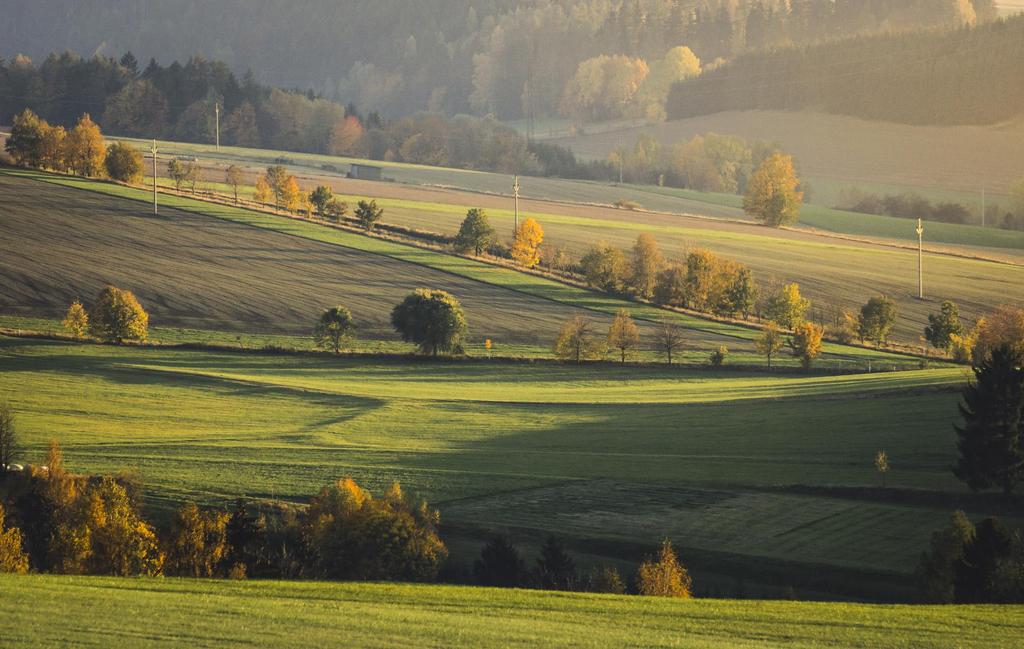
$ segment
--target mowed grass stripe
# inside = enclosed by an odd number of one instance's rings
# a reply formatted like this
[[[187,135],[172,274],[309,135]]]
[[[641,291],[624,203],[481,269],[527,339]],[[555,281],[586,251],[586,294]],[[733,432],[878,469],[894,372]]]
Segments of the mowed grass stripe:
[[[62,645],[139,647],[202,646],[211,648],[335,646],[341,637],[351,647],[503,647],[514,646],[593,647],[679,647],[687,649],[781,646],[797,649],[896,646],[1000,648],[1017,646],[1019,628],[1024,622],[1024,606],[896,606],[798,602],[670,599],[429,585],[158,579],[0,575],[0,588],[5,594],[5,644],[12,649]]]

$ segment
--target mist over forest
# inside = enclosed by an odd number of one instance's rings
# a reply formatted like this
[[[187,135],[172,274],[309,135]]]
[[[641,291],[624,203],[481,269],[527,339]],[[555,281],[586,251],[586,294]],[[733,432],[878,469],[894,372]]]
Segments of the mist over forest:
[[[624,76],[636,86],[649,77],[650,93],[662,98],[669,84],[686,76],[666,72],[672,50],[686,47],[704,70],[722,67],[725,62],[746,53],[837,38],[923,28],[959,27],[993,20],[998,15],[994,0],[549,0],[522,2],[507,0],[358,0],[340,3],[331,1],[171,0],[151,4],[125,0],[7,2],[0,26],[0,56],[26,55],[39,64],[53,52],[72,50],[86,58],[96,55],[115,58],[130,50],[143,66],[153,57],[164,65],[198,56],[225,62],[239,77],[250,69],[258,81],[274,86],[311,91],[321,97],[393,117],[422,111],[492,115],[500,119],[555,116],[618,117],[601,107],[576,111],[565,95],[574,78],[599,73]],[[618,112],[640,117],[663,117],[663,109],[646,104]]]

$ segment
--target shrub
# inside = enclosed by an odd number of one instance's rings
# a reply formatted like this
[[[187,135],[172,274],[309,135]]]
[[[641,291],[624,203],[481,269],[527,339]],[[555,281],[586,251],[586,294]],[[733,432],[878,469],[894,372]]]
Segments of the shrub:
[[[729,352],[728,348],[724,345],[718,347],[716,350],[712,352],[709,358],[710,364],[714,367],[720,367],[724,364]]]
[[[679,561],[669,539],[664,539],[657,560],[651,559],[642,563],[638,571],[637,586],[639,594],[646,596],[657,596],[683,598],[691,598],[692,579],[686,569]]]
[[[16,527],[5,527],[5,511],[2,503],[0,503],[0,573],[18,573],[23,574],[28,572],[29,564],[29,557],[24,551],[23,537],[20,529]]]
[[[435,578],[442,562],[447,556],[447,549],[437,534],[438,512],[429,508],[425,501],[415,502],[407,499],[397,482],[379,499],[361,488],[349,477],[321,490],[311,501],[302,519],[301,531],[307,550],[307,565],[312,574],[333,579],[427,581]]]
[[[125,340],[145,340],[148,334],[148,315],[131,292],[112,286],[108,286],[100,292],[89,318],[89,328],[92,335],[103,340],[113,342],[121,342]]]
[[[224,564],[228,551],[227,536],[227,524],[231,515],[220,511],[202,511],[193,503],[187,503],[177,513],[173,521],[167,546],[167,555],[165,565],[165,572],[170,575],[192,577],[211,577],[225,575]]]
[[[107,173],[110,178],[122,182],[131,183],[141,181],[143,176],[143,159],[141,153],[132,146],[126,143],[116,142],[107,148],[104,164]]]
[[[461,344],[467,329],[465,317],[461,306],[457,299],[445,291],[421,288],[412,293],[393,309],[391,318],[393,326],[405,342],[412,342],[418,345],[421,352],[436,356],[440,352],[459,352],[462,348]]]

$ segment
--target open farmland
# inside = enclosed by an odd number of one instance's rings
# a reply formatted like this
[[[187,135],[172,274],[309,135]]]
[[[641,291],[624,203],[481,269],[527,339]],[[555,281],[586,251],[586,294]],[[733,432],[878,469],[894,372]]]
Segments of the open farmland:
[[[174,579],[147,580],[111,578],[1,575],[0,589],[5,599],[5,647],[21,649],[62,645],[141,647],[202,646],[214,649],[260,645],[286,648],[335,646],[341,636],[350,646],[425,647],[473,646],[482,648],[532,645],[586,647],[679,647],[687,649],[722,647],[864,648],[882,646],[946,647],[954,634],[958,646],[991,649],[1015,646],[1024,611],[1021,607],[918,607],[815,603],[708,600],[679,601],[649,598],[436,586],[213,581]]]
[[[511,175],[382,161],[362,160],[324,155],[223,146],[219,152],[211,145],[177,142],[160,142],[161,157],[198,156],[211,180],[218,181],[224,177],[221,171],[210,172],[210,167],[238,164],[254,172],[273,164],[285,164],[309,183],[340,184],[341,192],[392,198],[421,200],[487,207],[489,201],[498,200],[504,207],[511,193]],[[618,200],[632,201],[651,211],[725,219],[751,221],[741,208],[741,200],[738,196],[661,187],[536,177],[522,179],[522,193],[525,209],[563,214],[599,213]],[[981,197],[969,192],[938,188],[924,190],[912,186],[878,182],[846,182],[823,176],[808,176],[814,186],[814,204],[803,206],[800,227],[861,237],[916,241],[911,220],[885,216],[867,215],[830,208],[842,189],[853,184],[867,191],[890,192],[921,191],[935,201],[960,201],[970,206]],[[929,223],[928,243],[976,249],[988,255],[1015,254],[1024,249],[1024,233],[974,225]],[[389,184],[344,179],[344,173],[352,161],[381,166],[387,179],[397,181]],[[989,204],[1006,200],[989,188]],[[148,147],[150,142],[120,138],[142,148]],[[416,190],[433,190],[432,198],[420,198]],[[166,170],[158,167],[158,175]],[[537,201],[532,208],[528,201]]]
[[[10,171],[0,174],[0,186],[18,208],[3,218],[18,235],[5,241],[11,251],[0,259],[12,281],[5,284],[6,295],[0,303],[6,313],[52,317],[60,314],[73,297],[93,295],[106,282],[121,281],[135,290],[154,313],[156,324],[168,313],[165,324],[240,331],[308,331],[320,310],[341,301],[353,310],[364,336],[385,336],[389,311],[410,289],[424,285],[445,288],[462,301],[470,320],[471,340],[492,339],[549,348],[561,324],[579,309],[591,313],[600,328],[621,307],[629,308],[649,338],[655,324],[671,320],[690,330],[689,349],[703,352],[725,343],[747,362],[758,362],[752,349],[757,330],[712,321],[629,302],[507,268],[287,218],[165,195],[162,215],[153,216],[142,201],[150,199],[146,192],[117,185],[51,175]],[[876,360],[905,364],[908,359],[866,349],[827,344],[823,361],[844,364]],[[68,203],[98,201],[76,218],[58,203],[40,208],[49,199]],[[254,300],[265,300],[264,291],[278,298],[247,312],[243,306]],[[182,277],[196,282],[196,289],[183,292]],[[193,243],[183,252],[178,235]],[[115,206],[104,218],[102,210],[108,202]],[[95,242],[93,251],[80,245],[85,240]],[[235,231],[245,243],[236,248]],[[268,288],[252,291],[261,282]],[[278,242],[289,252],[279,253]]]
[[[395,480],[439,506],[456,561],[469,561],[490,529],[511,529],[528,548],[553,531],[593,562],[637,560],[665,535],[673,536],[705,589],[731,589],[739,573],[752,588],[763,579],[779,588],[789,583],[802,592],[841,592],[859,597],[888,598],[910,591],[910,575],[931,531],[943,524],[961,487],[947,469],[955,452],[951,425],[963,370],[952,368],[909,372],[816,377],[691,369],[346,359],[114,347],[0,338],[0,398],[12,403],[30,456],[41,456],[47,439],[59,437],[73,468],[94,473],[138,469],[148,489],[150,508],[163,513],[183,500],[225,504],[238,495],[300,501],[339,476],[350,475],[377,492]],[[933,505],[872,492],[879,482],[871,460],[881,447],[893,458],[889,487],[934,495]],[[847,575],[840,588],[832,578]]]
[[[870,297],[882,292],[897,302],[900,312],[894,335],[905,342],[918,343],[929,314],[937,311],[943,300],[954,299],[967,319],[979,317],[1001,303],[1018,301],[1019,287],[1024,285],[1024,259],[1015,250],[1001,249],[997,252],[952,246],[934,246],[925,255],[926,300],[917,300],[917,252],[905,244],[900,247],[840,239],[800,231],[767,229],[757,225],[700,218],[528,201],[522,202],[521,217],[534,217],[544,226],[546,244],[563,247],[580,256],[592,242],[605,241],[628,250],[640,232],[653,233],[669,258],[680,258],[689,248],[704,247],[747,264],[761,281],[798,282],[804,294],[819,305],[833,304],[855,311]],[[455,234],[469,206],[484,206],[498,232],[511,232],[514,217],[506,199],[464,194],[453,199],[441,190],[312,177],[303,182],[307,188],[324,181],[350,202],[366,196],[391,196],[378,199],[386,222],[447,234]],[[872,217],[878,220],[910,227],[910,220]],[[1000,233],[1019,238],[1024,245],[1024,233]]]

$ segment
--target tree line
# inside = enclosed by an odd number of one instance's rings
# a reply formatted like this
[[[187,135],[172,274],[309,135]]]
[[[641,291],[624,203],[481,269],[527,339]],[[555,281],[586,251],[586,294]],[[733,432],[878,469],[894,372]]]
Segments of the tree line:
[[[67,470],[59,442],[50,441],[43,465],[15,465],[18,451],[14,414],[8,404],[0,402],[0,572],[215,578],[269,578],[420,582],[451,581],[497,587],[525,587],[688,598],[692,596],[692,579],[666,538],[658,554],[641,562],[633,589],[628,587],[616,568],[605,567],[584,574],[553,535],[541,547],[534,569],[528,568],[519,549],[504,535],[495,535],[485,544],[470,570],[450,561],[447,547],[440,535],[440,513],[424,500],[407,495],[397,481],[377,497],[348,477],[323,487],[303,505],[275,502],[256,503],[239,497],[232,508],[202,508],[192,501],[184,503],[161,529],[147,520],[142,511],[144,492],[138,475],[79,475]]]
[[[128,0],[81,0],[71,5],[53,0],[38,0],[20,7],[0,25],[0,40],[8,56],[21,52],[43,58],[52,47],[70,47],[85,52],[134,50],[142,59],[183,60],[213,48],[231,69],[241,72],[251,65],[261,81],[282,87],[310,89],[317,95],[396,117],[419,112],[495,114],[500,120],[557,115],[564,89],[583,61],[604,55],[642,59],[651,65],[672,48],[686,44],[701,59],[710,63],[750,51],[790,44],[806,44],[847,35],[955,24],[990,19],[996,13],[992,0],[798,0],[790,3],[777,0],[556,0],[526,4],[509,0],[429,0],[412,4],[399,0],[307,1],[300,12],[283,0],[269,0],[255,13],[245,0],[223,0],[215,13],[198,0],[173,0],[142,6]],[[74,112],[99,114],[99,108],[80,106]],[[201,98],[186,95],[186,105]],[[282,52],[305,54],[301,56],[281,56]]]
[[[968,24],[948,29],[885,33],[801,46],[782,47],[765,52],[744,54],[719,67],[673,85],[668,97],[666,110],[670,120],[730,110],[776,109],[787,110],[817,110],[875,120],[924,125],[993,124],[1018,115],[1024,94],[1024,16],[1015,16],[975,25]]]
[[[928,221],[962,224],[975,220],[975,215],[963,204],[951,201],[932,202],[915,192],[882,195],[872,192],[865,192],[855,188],[842,190],[836,208],[866,214],[886,215],[901,218],[921,218]],[[1011,186],[1009,204],[1005,210],[998,203],[991,201],[985,208],[984,220],[986,224],[1009,230],[1024,230],[1024,179]]]

